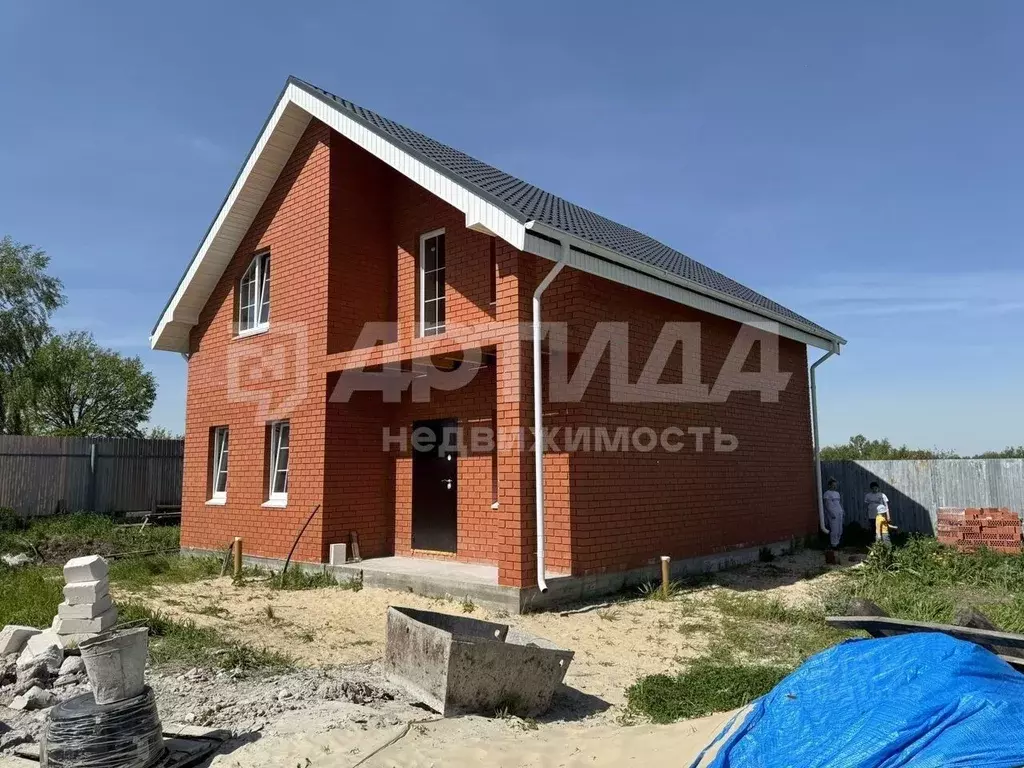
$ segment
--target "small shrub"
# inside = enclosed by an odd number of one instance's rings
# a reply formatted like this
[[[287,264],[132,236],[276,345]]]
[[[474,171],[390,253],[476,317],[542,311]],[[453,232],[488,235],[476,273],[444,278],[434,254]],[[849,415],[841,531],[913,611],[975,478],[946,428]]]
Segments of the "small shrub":
[[[758,556],[760,562],[769,563],[775,560],[776,556],[770,547],[762,547],[759,551]]]
[[[699,717],[744,706],[769,692],[789,673],[789,669],[777,666],[729,664],[703,658],[695,661],[682,673],[674,677],[662,674],[648,676],[640,679],[626,691],[629,710],[646,716],[655,723],[663,724],[683,719]]]
[[[468,597],[463,599],[461,606],[463,613],[470,613],[474,612],[476,607],[474,602]]]
[[[0,533],[9,533],[21,530],[22,524],[20,519],[14,509],[7,507],[0,507]]]
[[[686,591],[686,585],[678,581],[673,581],[668,584],[667,597],[661,583],[656,581],[646,582],[637,587],[637,591],[642,599],[659,600],[671,600]]]

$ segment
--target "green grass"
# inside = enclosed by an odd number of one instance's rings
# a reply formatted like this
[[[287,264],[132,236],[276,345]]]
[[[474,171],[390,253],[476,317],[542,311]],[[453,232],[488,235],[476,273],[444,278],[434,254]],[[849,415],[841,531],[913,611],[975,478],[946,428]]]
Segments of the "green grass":
[[[174,526],[145,526],[119,526],[111,517],[87,512],[48,517],[32,522],[27,526],[14,529],[7,521],[0,529],[0,553],[12,553],[25,552],[41,558],[45,564],[62,564],[72,557],[88,554],[108,555],[144,551],[177,549],[179,545],[179,528]]]
[[[246,671],[283,669],[290,665],[290,659],[282,654],[229,640],[212,628],[198,626],[190,620],[182,621],[175,620],[138,603],[130,602],[118,605],[120,622],[135,622],[150,627],[150,657],[154,663],[187,666],[211,666],[227,669],[239,668]]]
[[[710,633],[712,652],[686,665],[679,674],[645,676],[627,690],[628,715],[640,715],[660,723],[737,708],[770,691],[779,680],[808,657],[850,636],[825,624],[826,615],[844,615],[852,597],[871,599],[895,618],[950,624],[959,606],[974,606],[1007,631],[1024,632],[1024,555],[1003,555],[985,550],[967,554],[939,545],[933,538],[909,537],[901,547],[872,546],[862,567],[845,571],[821,602],[795,608],[765,596],[721,590],[712,594],[711,603],[717,622],[710,622],[711,612],[692,605],[681,612],[687,621],[678,628],[682,634]],[[694,624],[706,618],[708,626]]]
[[[0,627],[9,624],[18,624],[44,628],[49,627],[60,603],[63,599],[62,589],[64,584],[61,569],[56,567],[26,566],[11,569],[0,562]]]
[[[322,571],[307,571],[300,568],[294,568],[283,574],[274,574],[271,580],[271,586],[277,589],[292,590],[316,589],[339,586],[337,579],[332,575]]]
[[[221,568],[221,563],[217,558],[180,556],[175,554],[162,554],[113,560],[110,565],[110,578],[117,586],[135,591],[145,590],[159,584],[175,584],[186,583],[218,576]]]
[[[1024,632],[1024,555],[1003,555],[987,550],[965,554],[943,546],[932,538],[911,537],[904,547],[872,547],[863,567],[848,574],[842,583],[827,596],[826,612],[841,615],[852,597],[871,599],[894,617],[917,621],[951,623],[958,606],[969,605],[977,608],[1008,632]]]
[[[774,688],[791,670],[781,666],[730,664],[704,658],[691,663],[685,671],[675,676],[661,674],[648,676],[640,679],[626,691],[629,712],[640,714],[659,724],[668,723],[681,719],[699,717],[744,706]]]

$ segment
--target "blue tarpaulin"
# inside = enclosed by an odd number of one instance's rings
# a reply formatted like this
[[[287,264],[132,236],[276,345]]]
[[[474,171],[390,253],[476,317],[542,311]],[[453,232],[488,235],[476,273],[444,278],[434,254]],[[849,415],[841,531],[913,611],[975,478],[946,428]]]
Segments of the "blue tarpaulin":
[[[1024,676],[984,648],[937,633],[920,633],[873,640],[850,640],[813,656],[766,695],[752,704],[743,722],[732,730],[726,729],[710,767],[721,768],[772,766],[871,768],[970,766],[974,768],[1009,768],[1024,765]]]

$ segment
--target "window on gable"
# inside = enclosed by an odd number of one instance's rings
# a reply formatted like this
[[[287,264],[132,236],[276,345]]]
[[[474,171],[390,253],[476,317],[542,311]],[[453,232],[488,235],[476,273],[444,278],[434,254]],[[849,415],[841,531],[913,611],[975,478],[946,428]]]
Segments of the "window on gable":
[[[243,274],[238,287],[238,317],[237,326],[239,334],[254,332],[266,329],[269,325],[270,287],[270,252],[257,255]]]
[[[289,458],[290,425],[288,421],[278,421],[270,424],[270,447],[271,451],[269,471],[269,501],[287,501]]]
[[[229,431],[227,427],[218,427],[213,430],[211,486],[211,499],[217,500],[226,499],[226,490],[228,470],[228,441]]]
[[[426,336],[442,334],[445,330],[445,233],[443,229],[427,233],[420,238],[420,310],[421,336]]]

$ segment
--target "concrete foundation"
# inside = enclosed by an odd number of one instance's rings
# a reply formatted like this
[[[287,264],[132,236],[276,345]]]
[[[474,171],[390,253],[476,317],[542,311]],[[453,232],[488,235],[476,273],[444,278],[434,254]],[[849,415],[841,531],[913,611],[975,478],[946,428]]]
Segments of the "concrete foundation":
[[[499,586],[496,566],[492,566],[410,557],[381,557],[337,567],[322,563],[291,562],[289,569],[299,568],[304,571],[332,573],[339,581],[359,580],[367,587],[379,587],[429,596],[471,601],[492,610],[502,610],[512,614],[544,611],[606,596],[661,579],[660,562],[627,571],[579,576],[548,575],[548,592],[542,593],[535,587],[523,588]],[[752,547],[699,557],[672,561],[670,567],[671,579],[679,579],[703,573],[711,573],[758,561],[761,549],[770,549],[777,557],[790,549],[791,541],[784,541],[761,547]],[[272,571],[281,571],[284,560],[246,555],[243,559],[244,565]],[[223,552],[183,548],[182,555],[222,557]]]
[[[501,709],[522,717],[535,717],[548,711],[555,691],[562,682],[573,657],[572,651],[561,649],[544,639],[513,630],[509,626],[465,617],[401,607],[388,608],[385,664],[389,673],[411,688],[429,706],[445,716],[476,714],[492,716]]]

